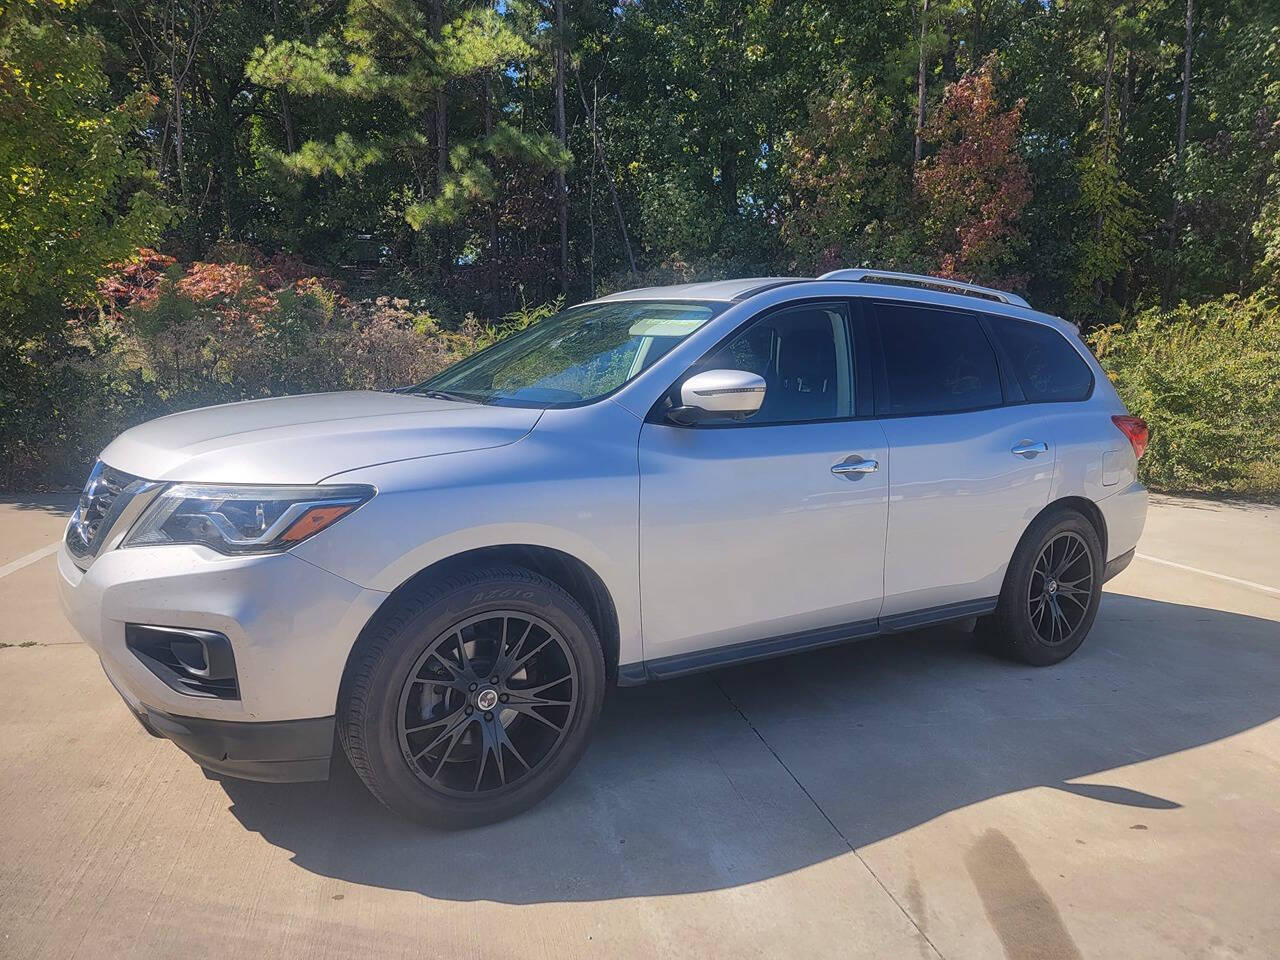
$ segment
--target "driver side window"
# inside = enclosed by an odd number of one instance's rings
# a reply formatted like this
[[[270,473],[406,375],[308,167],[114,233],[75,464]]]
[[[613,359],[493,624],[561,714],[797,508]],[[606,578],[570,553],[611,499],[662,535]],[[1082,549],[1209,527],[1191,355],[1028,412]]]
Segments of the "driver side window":
[[[698,370],[739,370],[757,374],[767,382],[762,409],[741,423],[751,425],[830,420],[854,416],[854,374],[851,361],[851,330],[847,303],[803,303],[766,314],[698,364]]]

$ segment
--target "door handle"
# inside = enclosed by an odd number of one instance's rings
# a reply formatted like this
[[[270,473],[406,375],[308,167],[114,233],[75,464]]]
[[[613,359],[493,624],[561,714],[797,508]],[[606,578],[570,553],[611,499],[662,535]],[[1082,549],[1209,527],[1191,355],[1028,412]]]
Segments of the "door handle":
[[[1011,453],[1024,457],[1026,459],[1033,459],[1040,454],[1048,451],[1048,444],[1042,441],[1036,442],[1024,439],[1011,448]]]
[[[872,473],[878,470],[878,461],[873,459],[865,459],[858,457],[852,457],[831,467],[831,473],[838,476],[846,476],[852,479],[857,479],[860,475]]]

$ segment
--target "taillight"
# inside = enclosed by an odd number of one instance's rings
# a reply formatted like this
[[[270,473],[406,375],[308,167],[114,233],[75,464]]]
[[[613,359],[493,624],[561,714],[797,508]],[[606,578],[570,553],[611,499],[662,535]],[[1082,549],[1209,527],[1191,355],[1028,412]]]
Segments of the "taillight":
[[[1113,422],[1125,435],[1129,441],[1137,458],[1141,458],[1147,446],[1149,435],[1149,429],[1147,423],[1140,417],[1129,415],[1117,415],[1112,417]]]

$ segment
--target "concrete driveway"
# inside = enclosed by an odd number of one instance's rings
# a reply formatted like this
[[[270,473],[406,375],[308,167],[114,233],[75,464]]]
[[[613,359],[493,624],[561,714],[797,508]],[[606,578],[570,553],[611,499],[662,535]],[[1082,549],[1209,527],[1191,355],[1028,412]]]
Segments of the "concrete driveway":
[[[343,763],[328,784],[274,786],[208,778],[173,746],[143,733],[56,609],[53,558],[39,552],[61,534],[66,502],[0,502],[0,778],[0,956],[17,957],[575,957],[1277,957],[1280,940],[1280,509],[1159,498],[1134,565],[1111,583],[1089,642],[1065,665],[1040,671],[991,659],[956,630],[936,629],[614,693],[583,766],[534,812],[484,830],[442,835],[411,826],[378,807]]]

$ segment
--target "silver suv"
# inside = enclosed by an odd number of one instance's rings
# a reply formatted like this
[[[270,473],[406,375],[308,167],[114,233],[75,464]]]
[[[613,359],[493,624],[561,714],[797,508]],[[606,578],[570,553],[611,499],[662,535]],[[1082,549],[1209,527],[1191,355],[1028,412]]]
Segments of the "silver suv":
[[[970,620],[1008,655],[1034,665],[1054,664],[1077,650],[1095,620],[1102,583],[1129,563],[1146,517],[1146,492],[1135,476],[1147,425],[1129,414],[1070,323],[1034,311],[1014,294],[928,277],[846,269],[816,279],[762,278],[627,291],[574,307],[504,340],[414,388],[265,399],[174,414],[128,430],[101,453],[58,553],[61,594],[68,617],[99,654],[108,677],[149,732],[169,738],[208,769],[234,776],[278,781],[326,778],[336,739],[373,794],[404,815],[438,826],[467,826],[506,817],[535,804],[565,778],[584,751],[609,684],[630,685],[936,623]]]

